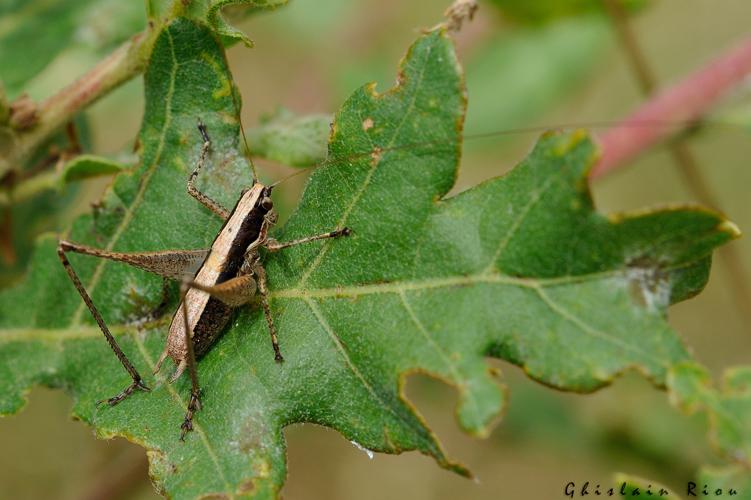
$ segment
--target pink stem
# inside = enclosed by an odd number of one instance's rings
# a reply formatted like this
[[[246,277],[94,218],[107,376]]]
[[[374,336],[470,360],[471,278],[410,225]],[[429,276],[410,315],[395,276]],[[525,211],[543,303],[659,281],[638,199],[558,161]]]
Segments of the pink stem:
[[[600,161],[590,173],[593,178],[601,176],[628,162],[653,145],[666,139],[675,131],[668,127],[646,127],[638,125],[648,123],[689,123],[699,119],[730,89],[742,82],[745,77],[751,73],[751,36],[721,56],[675,85],[664,90],[639,108],[619,125],[604,133],[599,139],[603,154]]]

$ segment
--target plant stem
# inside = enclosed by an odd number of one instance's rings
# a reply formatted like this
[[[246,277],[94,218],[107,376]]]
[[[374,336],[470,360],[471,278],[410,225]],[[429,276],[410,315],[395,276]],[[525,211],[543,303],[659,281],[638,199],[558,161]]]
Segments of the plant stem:
[[[38,119],[33,127],[15,132],[12,146],[6,156],[0,159],[0,177],[12,169],[19,169],[40,146],[79,112],[110,91],[142,72],[157,30],[151,28],[132,37],[88,72],[56,94],[41,102],[37,110]]]
[[[708,65],[651,100],[626,119],[624,123],[654,120],[695,121],[726,91],[743,80],[751,71],[751,38],[747,38],[742,43]],[[600,138],[604,153],[602,159],[592,172],[596,176],[601,175],[630,160],[656,142],[665,138],[670,131],[659,128],[616,127]],[[616,29],[620,42],[643,93],[647,95],[652,94],[657,86],[655,76],[646,59],[630,26],[628,17],[619,0],[603,0]],[[721,206],[712,194],[697,162],[684,137],[678,137],[667,146],[671,156],[690,192],[703,204],[716,209]],[[736,247],[731,244],[718,250],[721,261],[727,269],[738,313],[747,323],[751,322],[751,313],[747,307],[751,302],[751,289],[746,278],[742,259]]]
[[[701,117],[728,91],[741,83],[751,72],[751,36],[721,56],[675,85],[668,88],[651,99],[622,121],[623,126],[614,127],[598,138],[604,154],[592,173],[592,177],[599,177],[623,165],[654,145],[667,139],[675,131],[665,127],[644,127],[639,125],[645,123],[665,122],[680,123],[700,122]],[[624,50],[629,54],[634,48],[625,37],[621,37]],[[634,68],[641,67],[636,61],[644,61],[642,56],[628,56]],[[640,80],[640,87],[651,88],[646,80]],[[638,77],[644,69],[634,70]],[[605,0],[606,5],[613,0]],[[622,22],[615,22],[617,26]]]

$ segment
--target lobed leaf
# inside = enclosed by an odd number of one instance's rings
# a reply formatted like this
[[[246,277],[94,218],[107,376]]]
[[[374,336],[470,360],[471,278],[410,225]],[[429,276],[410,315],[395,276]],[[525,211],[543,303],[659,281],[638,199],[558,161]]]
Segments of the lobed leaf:
[[[466,469],[448,459],[428,426],[402,394],[407,375],[420,370],[458,387],[458,423],[471,434],[485,435],[504,405],[505,391],[484,357],[495,356],[523,367],[535,380],[567,391],[592,391],[607,384],[625,370],[636,369],[661,386],[671,366],[690,357],[665,319],[667,305],[697,293],[706,283],[712,249],[738,234],[734,226],[717,214],[697,208],[679,208],[608,217],[594,212],[586,178],[597,152],[584,132],[547,134],[515,170],[451,198],[445,197],[455,180],[466,100],[461,70],[447,34],[436,31],[419,37],[402,62],[397,86],[381,95],[370,85],[356,91],[336,114],[329,146],[329,160],[313,174],[297,211],[275,235],[281,241],[346,226],[354,230],[351,237],[296,247],[265,257],[275,318],[286,363],[274,363],[265,322],[257,309],[243,308],[223,336],[198,365],[204,405],[185,444],[176,438],[191,386],[186,376],[173,384],[146,377],[154,392],[135,395],[114,408],[97,408],[93,402],[121,390],[128,380],[62,271],[51,236],[41,241],[26,282],[0,294],[0,413],[18,411],[31,384],[63,387],[75,397],[74,415],[95,427],[100,437],[121,435],[148,448],[153,479],[162,491],[179,499],[209,495],[275,497],[286,476],[284,426],[307,421],[331,427],[365,448],[393,454],[415,449],[434,457],[440,465],[466,475]],[[76,220],[68,239],[122,252],[207,247],[221,224],[185,193],[185,181],[202,145],[194,125],[200,116],[213,138],[211,165],[201,177],[209,195],[228,206],[249,183],[249,171],[239,152],[237,98],[220,43],[207,26],[179,18],[165,27],[156,41],[145,78],[146,109],[140,136],[142,162],[132,171],[118,175],[97,216]],[[124,349],[143,375],[149,373],[162,349],[169,316],[137,328],[127,320],[147,314],[161,302],[161,281],[134,269],[81,256],[70,258]]]

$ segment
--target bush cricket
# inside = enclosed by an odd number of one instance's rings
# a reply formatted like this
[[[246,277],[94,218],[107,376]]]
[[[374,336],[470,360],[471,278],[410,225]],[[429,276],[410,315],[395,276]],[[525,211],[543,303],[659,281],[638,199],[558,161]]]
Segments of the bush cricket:
[[[268,327],[276,362],[283,362],[269,304],[266,274],[259,251],[262,247],[272,252],[303,243],[349,235],[351,231],[346,227],[321,234],[287,242],[278,242],[268,236],[268,230],[278,221],[270,196],[274,185],[264,186],[255,177],[251,188],[243,190],[233,209],[229,211],[195,187],[195,181],[208,158],[211,142],[207,129],[199,119],[198,127],[203,143],[197,164],[187,181],[187,192],[225,222],[209,249],[124,253],[107,251],[62,240],[58,244],[57,253],[67,273],[115,354],[133,382],[117,395],[97,402],[114,406],[138,390],[150,391],[139,373],[119,346],[67,258],[66,253],[72,252],[121,262],[181,283],[181,300],[170,326],[165,348],[156,365],[156,374],[167,357],[172,359],[177,368],[168,382],[175,382],[187,367],[191,380],[191,398],[181,426],[180,440],[184,440],[186,433],[193,429],[192,421],[195,412],[200,409],[200,390],[195,360],[205,354],[221,335],[235,308],[249,303],[258,293]]]

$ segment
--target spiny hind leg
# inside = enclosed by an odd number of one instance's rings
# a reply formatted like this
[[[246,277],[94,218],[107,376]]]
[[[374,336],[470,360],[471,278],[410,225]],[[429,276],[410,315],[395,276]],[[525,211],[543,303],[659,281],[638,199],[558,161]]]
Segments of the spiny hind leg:
[[[185,334],[186,358],[181,361],[172,379],[173,382],[187,367],[191,380],[191,395],[181,427],[180,439],[184,440],[186,434],[193,430],[193,418],[195,413],[201,409],[201,392],[197,372],[197,367],[193,345],[191,328],[188,317],[188,312],[185,297],[190,288],[196,288],[208,293],[231,306],[238,306],[249,302],[255,294],[257,284],[251,275],[243,275],[213,286],[204,286],[188,280],[184,280],[181,286],[181,306]],[[164,358],[164,354],[159,362],[160,365]]]
[[[151,389],[144,384],[142,380],[138,379],[139,380],[134,379],[132,383],[122,391],[116,395],[112,397],[96,401],[96,406],[100,406],[100,405],[105,403],[109,406],[114,406],[120,402],[124,400],[129,396],[138,390],[141,390],[145,392],[150,392]]]
[[[58,246],[57,252],[63,266],[74,285],[105,337],[109,345],[124,368],[128,373],[132,379],[132,383],[122,391],[116,395],[107,399],[97,401],[97,405],[105,402],[110,406],[114,406],[125,399],[137,390],[149,391],[150,390],[144,383],[142,378],[139,373],[122,350],[114,337],[109,330],[101,315],[80,280],[77,274],[67,258],[66,251],[71,249],[66,247],[65,242],[61,242]]]
[[[106,403],[112,407],[138,390],[150,391],[144,383],[139,373],[124,353],[112,335],[67,257],[68,252],[76,253],[124,263],[132,266],[167,278],[180,279],[187,273],[191,273],[205,258],[208,253],[208,249],[189,250],[172,250],[149,252],[136,252],[126,253],[110,251],[66,241],[60,239],[57,252],[62,264],[73,284],[83,300],[118,359],[133,380],[132,384],[115,396],[97,402],[97,404]]]

